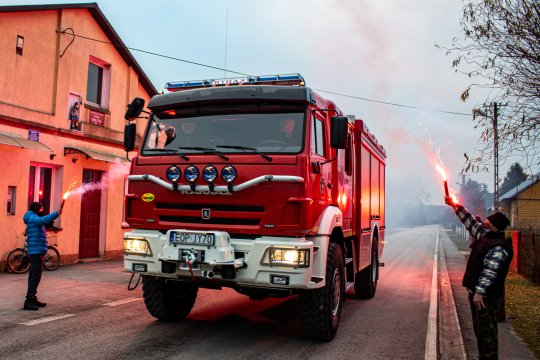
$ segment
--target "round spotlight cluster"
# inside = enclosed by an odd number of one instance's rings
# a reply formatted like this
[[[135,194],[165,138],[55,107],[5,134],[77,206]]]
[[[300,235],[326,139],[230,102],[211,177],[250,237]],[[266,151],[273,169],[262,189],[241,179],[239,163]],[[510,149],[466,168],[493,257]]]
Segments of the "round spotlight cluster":
[[[237,176],[237,172],[235,168],[234,167],[230,165],[226,165],[222,170],[221,172],[221,176],[223,180],[227,183],[231,183],[235,180]]]
[[[199,169],[196,167],[192,165],[189,165],[184,171],[184,178],[190,183],[192,183],[196,181],[199,177]]]
[[[166,176],[169,181],[176,182],[180,179],[181,175],[181,171],[179,167],[175,166],[172,166],[168,168],[166,172]]]
[[[183,175],[184,179],[191,185],[196,185],[197,180],[201,177],[205,181],[209,183],[213,183],[217,180],[220,173],[214,165],[207,165],[200,171],[195,165],[189,165],[184,169],[183,173],[179,166],[173,165],[166,170],[166,178],[172,182],[179,182]],[[238,174],[236,168],[231,165],[225,165],[221,170],[221,179],[230,186],[236,179]]]
[[[202,176],[205,181],[210,182],[214,182],[218,175],[218,172],[215,166],[211,165],[208,165],[203,169]]]

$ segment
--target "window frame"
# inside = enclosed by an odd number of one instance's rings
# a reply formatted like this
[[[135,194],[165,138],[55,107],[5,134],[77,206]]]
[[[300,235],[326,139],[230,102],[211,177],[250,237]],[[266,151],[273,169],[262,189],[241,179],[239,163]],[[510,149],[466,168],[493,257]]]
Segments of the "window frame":
[[[16,213],[16,199],[17,187],[8,185],[7,204],[7,215],[15,215]]]
[[[315,115],[312,117],[311,132],[311,136],[310,149],[311,153],[322,157],[326,159],[326,149],[325,142],[326,136],[325,125],[324,121]]]
[[[110,102],[111,67],[110,64],[100,59],[90,55],[88,65],[86,95],[86,103],[92,107],[95,107],[104,111],[108,111]],[[90,99],[89,92],[89,85],[91,80],[97,82],[97,91],[96,98],[92,95],[92,99]],[[97,79],[91,78],[90,73],[91,66],[97,67],[100,71]]]
[[[52,210],[54,201],[56,197],[55,188],[57,172],[57,168],[51,164],[32,162],[30,164],[30,168],[35,167],[34,177],[33,182],[33,199],[30,198],[31,191],[30,186],[30,177],[32,174],[30,170],[28,180],[29,181],[28,198],[28,206],[33,202],[41,202],[44,207],[43,209],[45,214],[49,214]],[[39,191],[41,179],[41,169],[51,169],[51,177],[49,187],[50,187],[49,192],[48,206],[40,200],[40,196]]]

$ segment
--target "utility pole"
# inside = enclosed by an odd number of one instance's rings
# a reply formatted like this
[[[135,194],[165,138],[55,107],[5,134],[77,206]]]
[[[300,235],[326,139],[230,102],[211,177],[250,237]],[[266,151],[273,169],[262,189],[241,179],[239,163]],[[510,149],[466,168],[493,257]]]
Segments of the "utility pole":
[[[496,101],[493,104],[494,109],[493,114],[493,119],[494,141],[494,205],[494,209],[496,211],[499,198],[499,186],[498,182],[499,178],[498,149],[498,144],[499,140],[498,135],[498,106]]]

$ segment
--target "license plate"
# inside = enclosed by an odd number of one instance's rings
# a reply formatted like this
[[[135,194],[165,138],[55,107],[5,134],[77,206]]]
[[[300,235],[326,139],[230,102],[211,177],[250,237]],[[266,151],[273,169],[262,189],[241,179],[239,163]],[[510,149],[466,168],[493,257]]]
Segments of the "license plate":
[[[170,242],[176,244],[200,245],[205,246],[213,246],[215,242],[215,234],[211,233],[200,233],[180,232],[172,231],[170,234]]]
[[[136,263],[132,264],[132,270],[136,272],[147,272],[147,265],[145,264],[141,264]]]

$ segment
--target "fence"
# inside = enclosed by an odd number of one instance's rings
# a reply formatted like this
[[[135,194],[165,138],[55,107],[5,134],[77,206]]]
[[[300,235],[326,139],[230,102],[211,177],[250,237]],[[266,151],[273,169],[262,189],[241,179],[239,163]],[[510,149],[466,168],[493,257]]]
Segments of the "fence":
[[[514,258],[511,265],[512,270],[516,271],[540,285],[540,229],[519,229],[512,231],[512,238],[514,250]]]

